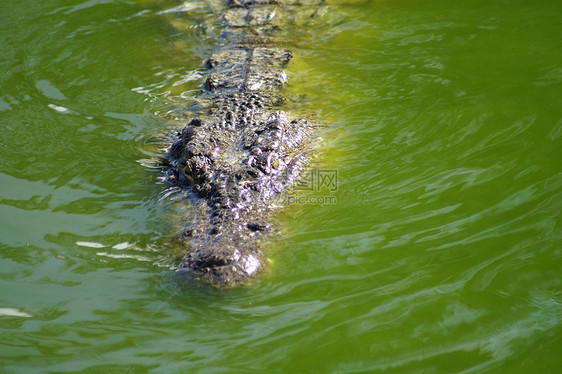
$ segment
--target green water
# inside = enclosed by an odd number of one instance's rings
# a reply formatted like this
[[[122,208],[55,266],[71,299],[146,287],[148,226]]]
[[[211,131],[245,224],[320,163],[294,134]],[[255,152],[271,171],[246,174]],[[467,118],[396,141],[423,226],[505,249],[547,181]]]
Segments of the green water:
[[[524,1],[434,0],[332,1],[305,30],[294,30],[289,46],[297,56],[289,72],[293,107],[327,124],[320,170],[337,170],[337,191],[319,190],[316,197],[330,197],[330,204],[294,204],[282,218],[286,233],[272,245],[270,272],[254,286],[228,291],[212,290],[183,281],[172,270],[174,217],[184,209],[158,177],[159,135],[182,122],[181,111],[192,104],[202,77],[201,62],[218,43],[220,30],[200,2],[193,2],[187,15],[157,13],[177,5],[175,1],[67,0],[0,2],[0,372],[12,373],[145,373],[311,372],[316,373],[557,373],[562,371],[562,7],[560,0]]]

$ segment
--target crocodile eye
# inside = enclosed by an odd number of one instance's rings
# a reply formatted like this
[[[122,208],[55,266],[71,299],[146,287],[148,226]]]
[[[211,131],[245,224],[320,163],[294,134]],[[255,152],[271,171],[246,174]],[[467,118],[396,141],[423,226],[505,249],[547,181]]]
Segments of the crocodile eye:
[[[256,158],[253,156],[251,156],[249,157],[247,162],[248,166],[252,167],[256,165]]]

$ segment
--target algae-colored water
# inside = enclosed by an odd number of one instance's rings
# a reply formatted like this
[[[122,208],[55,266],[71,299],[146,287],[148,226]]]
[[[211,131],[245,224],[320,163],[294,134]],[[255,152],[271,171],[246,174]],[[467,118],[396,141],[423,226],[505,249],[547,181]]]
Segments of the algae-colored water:
[[[25,0],[0,3],[0,373],[230,373],[234,372],[389,373],[559,373],[562,369],[562,4],[559,0],[525,1],[433,0],[328,1],[324,12],[304,30],[295,30],[289,46],[297,56],[289,71],[291,84],[287,89],[295,108],[327,124],[325,146],[317,170],[337,177],[337,186],[326,185],[310,197],[285,212],[283,237],[272,244],[270,272],[253,286],[222,292],[184,282],[171,270],[175,217],[185,208],[174,202],[158,178],[158,136],[174,125],[197,94],[202,61],[218,43],[220,30],[198,0],[188,4],[188,14],[157,13],[178,5],[175,1]]]

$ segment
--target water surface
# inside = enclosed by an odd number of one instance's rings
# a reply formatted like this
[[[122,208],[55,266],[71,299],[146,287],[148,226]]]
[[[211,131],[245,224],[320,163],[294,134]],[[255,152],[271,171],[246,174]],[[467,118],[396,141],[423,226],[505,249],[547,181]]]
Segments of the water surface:
[[[305,372],[558,373],[562,368],[558,353],[562,348],[562,38],[562,3],[554,0],[534,1],[330,1],[305,30],[291,30],[294,38],[287,44],[296,56],[289,70],[291,107],[327,125],[318,170],[337,171],[337,189],[321,188],[307,197],[328,198],[325,204],[293,204],[280,219],[286,228],[283,237],[271,244],[269,273],[253,286],[229,291],[210,290],[184,281],[173,272],[175,219],[186,207],[176,201],[159,179],[160,136],[183,122],[196,98],[202,75],[201,62],[220,41],[216,19],[199,0],[188,4],[188,13],[159,13],[179,5],[174,1],[24,1],[0,4],[0,335],[0,369],[10,373],[61,372]]]

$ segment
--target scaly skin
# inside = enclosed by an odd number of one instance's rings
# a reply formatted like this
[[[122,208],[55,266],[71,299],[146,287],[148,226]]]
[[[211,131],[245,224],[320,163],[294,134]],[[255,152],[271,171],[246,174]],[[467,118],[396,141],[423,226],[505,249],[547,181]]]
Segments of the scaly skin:
[[[186,244],[186,253],[179,268],[196,278],[215,286],[229,287],[250,281],[263,271],[266,262],[261,245],[263,238],[272,228],[271,216],[280,208],[279,201],[297,181],[311,154],[311,142],[314,135],[313,126],[303,119],[287,117],[286,113],[275,109],[284,101],[278,90],[287,82],[287,76],[282,69],[292,58],[291,51],[274,46],[254,36],[273,33],[277,27],[274,21],[279,11],[279,1],[267,0],[232,0],[225,8],[221,21],[225,28],[227,37],[223,45],[205,62],[209,72],[203,85],[204,94],[209,100],[209,114],[192,119],[178,134],[168,153],[171,162],[167,175],[170,182],[192,190],[197,197],[193,201],[196,212],[179,236]]]

